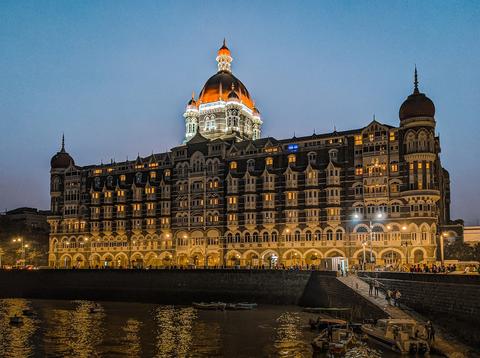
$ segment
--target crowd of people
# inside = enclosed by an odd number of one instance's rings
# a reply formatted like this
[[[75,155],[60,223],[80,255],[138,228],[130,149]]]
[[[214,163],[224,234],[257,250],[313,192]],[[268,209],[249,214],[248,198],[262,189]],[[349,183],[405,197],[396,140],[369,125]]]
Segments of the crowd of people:
[[[409,270],[410,272],[423,273],[447,273],[454,272],[458,269],[457,268],[455,264],[444,266],[446,265],[439,265],[433,264],[429,265],[425,264],[422,265],[418,264],[416,265],[411,265]]]

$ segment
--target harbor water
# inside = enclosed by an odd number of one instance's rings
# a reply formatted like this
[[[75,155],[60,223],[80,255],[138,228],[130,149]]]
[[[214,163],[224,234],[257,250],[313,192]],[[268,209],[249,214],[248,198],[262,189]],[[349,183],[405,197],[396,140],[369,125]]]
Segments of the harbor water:
[[[36,357],[74,357],[78,358],[105,357],[286,357],[313,357],[313,352],[310,343],[317,333],[308,329],[308,319],[316,316],[312,314],[303,312],[297,306],[262,306],[250,311],[199,311],[191,307],[179,306],[180,307],[138,303],[100,302],[78,301],[4,299],[0,301],[0,351],[3,357],[17,358]],[[398,356],[379,347],[370,346],[358,348],[354,351],[347,353],[348,357],[394,357]],[[23,324],[10,324],[10,318],[16,315],[23,316]]]

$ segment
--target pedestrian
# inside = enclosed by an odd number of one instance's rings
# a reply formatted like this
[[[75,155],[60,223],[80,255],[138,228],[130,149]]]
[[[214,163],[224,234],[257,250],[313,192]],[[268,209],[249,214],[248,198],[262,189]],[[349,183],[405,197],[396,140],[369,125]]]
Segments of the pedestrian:
[[[333,339],[333,329],[331,325],[329,324],[328,323],[327,329],[328,335],[328,339],[330,343]]]
[[[397,290],[399,289],[395,290],[394,297],[395,295],[394,300],[394,305],[398,307],[399,307],[399,301],[401,297],[401,294],[399,290]]]
[[[391,305],[391,301],[390,301],[392,298],[392,292],[391,290],[387,290],[386,297],[386,298],[388,305]]]
[[[374,284],[372,279],[369,279],[369,296],[372,296],[373,294],[373,292]]]
[[[380,284],[378,280],[375,280],[374,283],[374,287],[375,297],[378,297],[379,292],[379,288]]]

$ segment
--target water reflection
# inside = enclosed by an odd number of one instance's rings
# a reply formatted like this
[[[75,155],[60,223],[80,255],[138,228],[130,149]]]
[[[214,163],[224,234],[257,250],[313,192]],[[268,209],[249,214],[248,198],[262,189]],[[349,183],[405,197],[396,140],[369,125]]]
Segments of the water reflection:
[[[28,301],[23,299],[5,299],[0,301],[0,351],[5,358],[23,358],[33,356],[33,336],[37,328],[37,320],[35,315],[23,316],[23,311],[26,310],[32,311]],[[19,316],[23,318],[23,322],[18,324],[11,324],[9,319],[15,315]]]
[[[306,343],[302,336],[303,335],[300,323],[300,314],[297,312],[286,312],[281,314],[277,320],[279,325],[276,330],[276,336],[274,346],[279,357],[306,357],[311,351],[310,345]]]
[[[141,349],[140,332],[141,322],[137,320],[133,319],[128,319],[125,325],[122,329],[124,332],[125,336],[122,343],[122,351],[129,357],[135,358],[136,357],[141,357]]]
[[[46,321],[45,325],[46,329],[44,340],[47,354],[54,356],[87,358],[100,356],[98,348],[102,342],[103,336],[102,321],[105,315],[101,306],[92,302],[86,301],[74,301],[75,306],[74,310],[62,309],[54,309],[46,315]]]
[[[163,306],[156,309],[155,320],[157,325],[156,346],[156,357],[185,357],[190,351],[192,343],[192,328],[193,322],[196,318],[196,310],[193,308],[175,308],[172,306]]]

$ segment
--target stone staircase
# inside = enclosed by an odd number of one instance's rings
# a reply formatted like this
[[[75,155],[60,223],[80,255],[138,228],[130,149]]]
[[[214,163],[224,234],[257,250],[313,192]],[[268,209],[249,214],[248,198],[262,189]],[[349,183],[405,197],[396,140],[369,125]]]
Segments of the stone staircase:
[[[412,319],[419,322],[427,322],[426,318],[402,305],[400,308],[389,305],[385,298],[385,295],[381,289],[377,297],[369,295],[369,284],[355,275],[349,275],[345,277],[338,276],[337,279],[344,284],[355,291],[373,304],[380,308],[392,318],[407,319]],[[469,347],[459,342],[440,327],[435,325],[435,341],[433,345],[434,350],[450,358],[467,358],[480,357],[477,353],[473,352]]]

